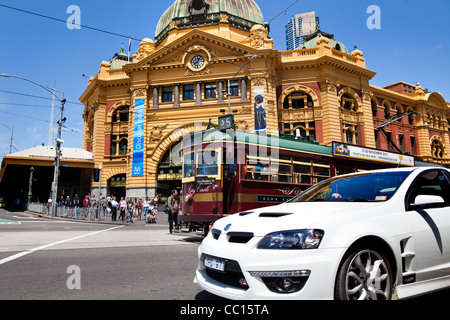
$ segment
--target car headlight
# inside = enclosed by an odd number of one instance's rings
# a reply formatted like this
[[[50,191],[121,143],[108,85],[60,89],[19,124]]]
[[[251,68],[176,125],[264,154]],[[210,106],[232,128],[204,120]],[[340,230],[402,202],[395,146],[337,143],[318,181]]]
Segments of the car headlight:
[[[318,248],[324,234],[324,230],[310,229],[304,230],[298,230],[282,231],[271,233],[265,236],[259,243],[257,247],[259,249],[314,249]]]

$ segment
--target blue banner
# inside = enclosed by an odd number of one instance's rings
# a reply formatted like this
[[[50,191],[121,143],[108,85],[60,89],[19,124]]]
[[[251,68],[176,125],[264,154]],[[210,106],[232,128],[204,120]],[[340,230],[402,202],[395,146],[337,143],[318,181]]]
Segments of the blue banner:
[[[136,99],[135,102],[134,132],[133,145],[133,152],[132,175],[134,177],[142,177],[144,174],[144,152],[145,112],[145,99]]]

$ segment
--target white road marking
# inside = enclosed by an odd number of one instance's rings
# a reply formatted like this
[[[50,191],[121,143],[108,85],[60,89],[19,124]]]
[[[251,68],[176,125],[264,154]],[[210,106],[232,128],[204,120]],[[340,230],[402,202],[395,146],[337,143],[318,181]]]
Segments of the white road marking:
[[[41,250],[58,245],[64,243],[73,241],[82,238],[109,231],[120,228],[123,228],[123,226],[116,226],[118,227],[113,227],[108,229],[102,230],[87,234],[68,239],[59,241],[42,246],[24,251],[24,252],[19,253],[4,259],[0,260],[0,265],[1,265],[19,258],[37,251]]]

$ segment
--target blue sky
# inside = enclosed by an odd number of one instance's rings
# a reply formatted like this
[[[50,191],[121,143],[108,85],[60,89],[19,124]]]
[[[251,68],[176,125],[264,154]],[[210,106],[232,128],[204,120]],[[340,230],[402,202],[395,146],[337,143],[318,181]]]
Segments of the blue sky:
[[[356,45],[364,54],[368,68],[378,73],[371,83],[379,87],[402,80],[414,84],[418,82],[431,91],[441,92],[446,100],[450,102],[450,71],[448,34],[450,30],[450,20],[448,16],[450,0],[432,0],[428,1],[408,0],[387,1],[383,0],[312,0],[300,1],[272,21],[270,35],[274,40],[276,50],[285,51],[285,25],[293,14],[311,11],[316,11],[322,30],[331,33],[351,50]],[[69,30],[65,24],[0,7],[0,72],[27,78],[49,87],[56,85],[56,89],[64,92],[67,101],[64,115],[67,119],[62,136],[65,147],[80,148],[82,143],[83,107],[78,100],[87,85],[87,77],[94,76],[98,71],[101,61],[107,61],[118,51],[123,43],[127,46],[127,39],[94,31],[84,28],[80,30]],[[154,39],[156,26],[161,16],[174,0],[132,0],[128,1],[108,0],[0,0],[0,4],[6,5],[64,20],[70,18],[67,9],[72,4],[81,8],[81,24],[141,39],[148,37]],[[20,80],[0,77],[0,122],[10,126],[14,125],[14,149],[21,150],[47,143],[51,108],[51,94],[38,87]],[[270,21],[291,5],[297,0],[257,0],[266,21]],[[381,30],[369,30],[366,23],[370,15],[365,12],[370,5],[377,5],[381,10]],[[8,154],[11,130],[0,124],[0,157]],[[132,41],[132,54],[137,50],[139,42]],[[56,100],[55,127],[58,116],[59,102]]]

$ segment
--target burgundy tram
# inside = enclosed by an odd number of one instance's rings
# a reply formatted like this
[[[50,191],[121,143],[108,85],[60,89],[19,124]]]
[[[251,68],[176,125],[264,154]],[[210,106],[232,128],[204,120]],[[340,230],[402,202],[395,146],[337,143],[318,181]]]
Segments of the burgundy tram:
[[[330,177],[330,173],[335,171],[332,162],[332,148],[317,143],[297,140],[292,136],[284,138],[279,136],[263,135],[229,130],[225,132],[217,130],[208,130],[195,133],[189,137],[183,139],[182,154],[183,158],[182,191],[181,197],[182,209],[178,221],[187,222],[192,226],[203,227],[206,232],[210,224],[220,218],[229,215],[261,207],[282,203],[299,194],[311,186]]]

